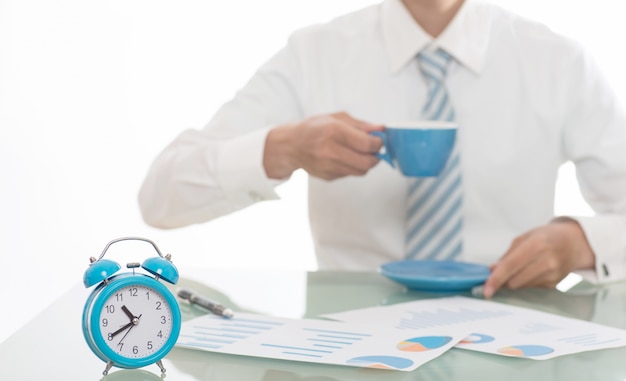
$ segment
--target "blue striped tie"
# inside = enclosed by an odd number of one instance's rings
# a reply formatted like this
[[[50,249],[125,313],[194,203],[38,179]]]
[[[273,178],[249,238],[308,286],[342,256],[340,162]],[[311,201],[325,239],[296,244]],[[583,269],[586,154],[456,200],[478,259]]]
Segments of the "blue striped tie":
[[[411,180],[408,195],[407,226],[407,258],[422,259],[453,260],[460,257],[462,250],[462,227],[463,223],[462,208],[462,186],[458,143],[457,143],[443,172],[437,178],[418,178]],[[429,120],[441,120],[450,121],[454,120],[454,112],[444,82],[448,65],[451,59],[450,55],[443,50],[439,49],[435,51],[424,51],[418,54],[418,61],[420,69],[428,88],[428,97],[422,111],[423,118]]]

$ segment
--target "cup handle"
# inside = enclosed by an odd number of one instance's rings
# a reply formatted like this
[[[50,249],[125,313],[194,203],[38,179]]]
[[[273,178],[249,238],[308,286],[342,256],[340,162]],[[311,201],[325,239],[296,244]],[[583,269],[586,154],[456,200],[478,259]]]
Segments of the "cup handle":
[[[382,159],[391,165],[392,168],[395,168],[395,165],[391,156],[386,134],[382,131],[373,131],[369,134],[381,138],[383,145],[380,151],[375,154],[379,159]]]

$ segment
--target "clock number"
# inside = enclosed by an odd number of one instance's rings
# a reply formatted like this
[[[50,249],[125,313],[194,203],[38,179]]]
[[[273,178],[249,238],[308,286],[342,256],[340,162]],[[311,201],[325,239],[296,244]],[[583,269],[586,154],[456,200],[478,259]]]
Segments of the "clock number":
[[[161,310],[161,304],[163,304],[159,301],[157,301],[156,304],[157,308],[156,306],[156,310]]]
[[[157,337],[162,338],[163,336],[162,331],[160,331],[157,333]]]
[[[137,346],[133,346],[132,352],[134,353],[132,354],[137,354],[139,351]]]
[[[108,319],[104,318],[103,320],[102,318],[102,323],[101,323],[103,327],[107,327],[108,325]]]
[[[107,313],[112,314],[115,312],[115,306],[113,305],[106,305],[105,308],[107,312]]]
[[[112,333],[108,333],[107,337],[108,341],[112,341],[113,340],[113,336]]]
[[[131,297],[133,297],[137,296],[138,289],[135,287],[133,287],[129,289],[129,293]]]
[[[152,350],[153,346],[152,341],[148,341],[147,344],[147,348],[148,350]]]
[[[165,316],[161,316],[161,324],[165,324],[166,322],[166,318]]]
[[[147,292],[146,293],[147,300],[150,300],[150,292],[149,291]]]
[[[115,293],[116,301],[118,302],[122,302],[123,300],[123,295],[121,293],[117,293],[116,295]]]
[[[117,344],[119,348],[119,352],[123,352],[122,351],[124,344],[123,342],[120,342]]]

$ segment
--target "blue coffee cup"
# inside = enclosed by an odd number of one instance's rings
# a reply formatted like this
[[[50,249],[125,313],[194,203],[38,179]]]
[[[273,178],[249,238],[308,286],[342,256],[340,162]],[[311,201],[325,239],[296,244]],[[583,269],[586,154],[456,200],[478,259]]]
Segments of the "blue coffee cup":
[[[458,125],[452,122],[440,121],[414,121],[416,122],[396,123],[388,124],[384,131],[373,131],[372,135],[380,137],[383,142],[383,146],[377,156],[387,162],[393,167],[398,167],[404,176],[413,177],[436,177],[442,172],[449,158],[455,143]]]

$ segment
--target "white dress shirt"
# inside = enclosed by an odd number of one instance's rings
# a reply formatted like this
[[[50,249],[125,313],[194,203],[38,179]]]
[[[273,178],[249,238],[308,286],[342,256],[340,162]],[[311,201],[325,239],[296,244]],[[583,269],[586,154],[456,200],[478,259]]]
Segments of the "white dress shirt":
[[[400,0],[386,0],[381,4],[293,33],[286,46],[259,70],[233,100],[223,106],[204,129],[183,131],[156,159],[139,194],[140,207],[147,224],[166,229],[204,222],[261,201],[278,198],[273,188],[280,183],[267,178],[261,163],[267,131],[277,125],[298,121],[313,115],[343,111],[374,124],[419,119],[427,88],[417,67],[416,55],[421,49],[441,47],[454,57],[446,82],[460,128],[458,137],[462,156],[464,204],[463,260],[491,264],[504,254],[516,236],[553,219],[555,183],[559,166],[570,159],[575,163],[582,193],[597,215],[578,218],[596,255],[596,272],[601,282],[626,278],[626,116],[607,82],[582,47],[542,26],[491,5],[467,0],[445,31],[434,41],[416,24]],[[320,269],[374,270],[384,262],[404,258],[406,200],[408,179],[382,161],[362,177],[348,177],[330,182],[309,176],[309,217]]]

